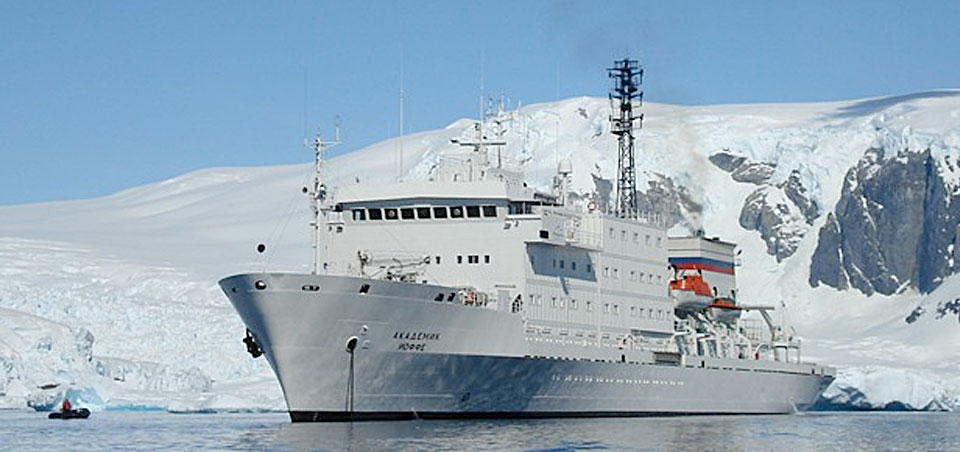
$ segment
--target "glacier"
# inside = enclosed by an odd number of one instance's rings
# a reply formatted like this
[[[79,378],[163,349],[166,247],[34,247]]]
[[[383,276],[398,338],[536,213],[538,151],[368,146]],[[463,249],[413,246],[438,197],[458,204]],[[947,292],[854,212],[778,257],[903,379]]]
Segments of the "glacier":
[[[151,409],[180,412],[284,410],[282,393],[265,359],[251,359],[241,342],[245,328],[215,283],[222,276],[254,270],[307,271],[311,256],[307,203],[300,190],[311,178],[311,163],[294,165],[201,170],[94,199],[0,207],[0,408],[49,410],[65,395],[94,410]],[[649,103],[642,108],[646,118],[637,138],[638,181],[646,208],[670,218],[674,234],[698,228],[740,244],[743,254],[738,274],[741,298],[751,304],[786,305],[776,312],[794,326],[804,342],[803,358],[839,367],[841,375],[820,401],[828,408],[881,409],[893,407],[952,410],[960,407],[960,317],[933,314],[960,294],[960,276],[953,273],[953,261],[934,289],[924,292],[907,280],[889,294],[843,290],[827,285],[811,286],[811,263],[824,228],[842,198],[846,175],[871,148],[894,160],[903,149],[930,152],[939,162],[939,177],[950,190],[960,186],[960,171],[954,163],[960,153],[960,91],[948,90],[902,96],[827,103],[684,106]],[[506,144],[501,151],[504,162],[523,169],[533,185],[547,192],[560,158],[571,159],[574,169],[572,186],[577,202],[601,198],[616,170],[616,146],[607,121],[609,105],[606,99],[581,97],[504,111],[495,119],[504,125]],[[457,149],[450,139],[470,136],[474,121],[461,118],[443,129],[410,134],[329,159],[326,170],[327,185],[333,189],[351,184],[430,179],[441,158]],[[947,254],[960,252],[951,241]]]

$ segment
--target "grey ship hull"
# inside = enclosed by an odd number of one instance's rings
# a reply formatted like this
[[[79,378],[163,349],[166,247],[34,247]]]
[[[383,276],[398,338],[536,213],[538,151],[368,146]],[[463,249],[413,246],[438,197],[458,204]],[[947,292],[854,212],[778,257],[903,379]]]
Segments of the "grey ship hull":
[[[806,409],[833,380],[832,370],[821,366],[750,360],[696,359],[673,365],[648,363],[614,350],[596,350],[595,359],[538,356],[529,338],[525,338],[523,321],[517,314],[433,300],[454,290],[446,287],[344,277],[290,274],[246,274],[225,278],[220,283],[264,353],[280,381],[292,421],[327,421],[419,418],[625,416],[703,414],[757,414],[790,413]],[[357,346],[351,357],[344,346],[351,337],[357,337]]]

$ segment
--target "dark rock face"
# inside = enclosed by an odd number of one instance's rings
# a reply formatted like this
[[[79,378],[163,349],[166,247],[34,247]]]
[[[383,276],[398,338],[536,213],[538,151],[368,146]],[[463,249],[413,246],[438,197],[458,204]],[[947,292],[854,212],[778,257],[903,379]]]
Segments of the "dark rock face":
[[[753,162],[749,161],[744,157],[731,153],[727,148],[722,151],[711,155],[708,158],[713,164],[722,170],[731,174],[731,177],[738,182],[749,183],[757,185],[762,185],[768,181],[776,169],[776,165],[771,163],[763,162]]]
[[[735,155],[725,148],[723,151],[713,154],[708,157],[709,161],[722,170],[729,173],[734,171],[746,161],[745,157]]]
[[[826,223],[820,230],[818,244],[813,256],[819,256],[819,262],[816,275],[811,268],[810,283],[812,287],[817,287],[821,282],[835,288],[843,290],[849,288],[849,281],[844,270],[840,250],[842,243],[840,232],[840,227],[832,213],[828,213]]]
[[[954,272],[950,250],[957,240],[957,225],[960,220],[960,194],[951,191],[940,175],[937,162],[928,150],[921,152],[901,151],[896,157],[884,159],[882,151],[872,149],[867,151],[856,167],[849,170],[844,181],[841,197],[832,216],[820,231],[820,241],[812,258],[809,282],[813,287],[821,283],[841,289],[851,286],[868,295],[877,292],[888,295],[908,286],[927,293],[936,288],[944,277]]]

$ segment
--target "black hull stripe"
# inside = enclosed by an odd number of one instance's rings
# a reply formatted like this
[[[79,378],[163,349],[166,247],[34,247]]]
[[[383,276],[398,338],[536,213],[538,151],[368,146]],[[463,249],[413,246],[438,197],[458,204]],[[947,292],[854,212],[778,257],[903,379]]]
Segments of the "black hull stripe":
[[[452,412],[415,412],[411,411],[395,412],[361,412],[327,411],[289,411],[292,422],[341,422],[364,421],[411,420],[422,419],[507,419],[572,418],[623,417],[665,417],[688,416],[729,415],[755,415],[792,414],[785,412],[758,412],[754,413],[734,412],[636,412],[632,411],[564,412]]]

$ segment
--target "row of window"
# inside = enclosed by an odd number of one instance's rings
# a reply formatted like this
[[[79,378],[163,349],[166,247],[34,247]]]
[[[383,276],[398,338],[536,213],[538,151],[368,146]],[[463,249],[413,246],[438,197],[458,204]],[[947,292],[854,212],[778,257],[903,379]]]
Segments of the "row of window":
[[[663,275],[648,274],[631,270],[629,275],[630,281],[637,281],[652,284],[655,282],[658,284],[663,284]],[[568,261],[554,258],[552,262],[553,269],[566,269],[568,266],[571,271],[577,271],[577,262],[572,260]],[[604,267],[602,275],[607,278],[620,279],[619,268],[614,268],[608,266]],[[588,262],[585,269],[587,274],[593,273],[592,264]]]
[[[494,205],[455,206],[449,207],[445,206],[421,207],[381,208],[358,208],[352,209],[352,216],[354,221],[404,220],[427,219],[468,218],[493,218],[497,216],[497,209]]]
[[[559,259],[553,258],[553,268],[565,269],[567,261],[563,259]],[[577,262],[570,259],[569,264],[570,270],[575,271],[577,270]],[[588,262],[586,266],[585,270],[588,274],[592,272],[592,264]]]
[[[656,319],[663,319],[670,315],[670,310],[647,308],[639,308],[636,306],[630,306],[629,315],[633,317]],[[563,298],[551,297],[550,307],[571,310],[578,310],[578,301],[575,299],[564,300]],[[620,305],[616,303],[603,303],[603,313],[620,316],[621,312]],[[541,295],[533,294],[529,295],[530,304],[536,306],[543,306],[543,300]],[[585,302],[585,311],[590,312],[594,311],[593,303],[589,300]]]
[[[480,255],[467,255],[467,264],[480,264]],[[491,259],[490,255],[483,255],[483,264],[491,264]],[[463,264],[464,260],[464,255],[457,255],[457,264]]]
[[[663,283],[663,275],[655,275],[651,273],[648,274],[631,270],[629,275],[630,281],[638,281],[644,283],[652,284],[655,282],[654,277],[656,278],[656,283],[662,285]],[[619,268],[604,267],[603,274],[604,277],[616,279],[620,279]]]
[[[481,255],[466,255],[466,262],[469,264],[479,264],[481,260]],[[491,255],[483,255],[483,260],[482,258],[484,264],[491,264]],[[456,258],[457,264],[463,264],[465,255],[457,255]],[[441,264],[441,256],[434,256],[434,261],[437,265]],[[424,262],[427,264],[430,264],[430,260],[428,257]]]
[[[616,239],[617,236],[616,229],[611,226],[608,230],[608,237],[611,239]],[[647,247],[652,245],[652,238],[650,234],[646,234],[644,238],[644,243]],[[633,243],[640,243],[640,236],[639,232],[632,232],[632,239]],[[623,242],[628,240],[628,234],[627,230],[620,230],[620,238]],[[662,237],[656,237],[656,243],[655,241],[657,247],[662,247]]]

